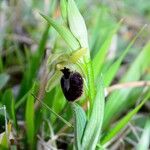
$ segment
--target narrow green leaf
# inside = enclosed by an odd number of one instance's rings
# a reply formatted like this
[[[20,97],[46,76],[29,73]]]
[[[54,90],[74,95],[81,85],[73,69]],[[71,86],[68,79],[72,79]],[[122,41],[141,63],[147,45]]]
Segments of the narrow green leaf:
[[[0,56],[0,73],[3,72],[3,63],[1,53]]]
[[[140,140],[136,147],[136,150],[148,150],[150,145],[150,117],[148,121],[147,121],[144,129]]]
[[[105,111],[105,115],[103,124],[103,128],[106,128],[110,123],[110,122],[114,117],[115,116],[119,115],[119,113],[127,107],[130,102],[130,101],[127,100],[127,98],[132,90],[131,88],[127,89],[123,89],[118,91],[113,92],[109,97],[106,104]],[[147,43],[139,55],[132,64],[125,75],[123,77],[121,80],[121,82],[137,81],[139,80],[141,76],[144,72],[150,65],[150,58],[149,60],[150,52],[150,43]]]
[[[90,114],[93,108],[93,105],[94,101],[96,88],[95,87],[94,80],[94,76],[92,62],[90,61],[85,64],[86,69],[85,67],[87,73],[88,83],[88,95],[90,99]]]
[[[121,82],[132,81],[140,80],[139,79],[142,74],[143,74],[146,69],[150,67],[150,58],[149,60],[150,52],[150,42],[148,42],[143,48],[138,56],[132,64],[125,75],[123,77],[121,80]]]
[[[77,150],[81,150],[81,142],[82,138],[86,123],[86,115],[83,109],[76,103],[71,103],[72,109],[73,109],[74,119],[75,129],[74,127],[75,137],[75,146]]]
[[[34,90],[34,85],[31,90],[31,93],[28,94],[28,96],[26,104],[26,110],[25,115],[26,125],[27,141],[31,150],[32,149],[34,148],[34,143],[35,139],[34,135],[35,137],[34,133],[35,131],[34,118],[35,120],[34,116],[35,118],[34,113],[34,99],[32,95],[31,94]]]
[[[5,104],[8,115],[9,119],[10,120],[14,123],[13,124],[17,130],[16,112],[15,111],[15,100],[13,94],[12,89],[7,89],[4,93],[2,98],[2,102],[4,106]]]
[[[45,51],[45,48],[49,34],[50,25],[47,23],[45,26],[40,39],[36,53],[34,53],[29,59],[28,54],[29,54],[27,49],[26,51],[27,57],[27,68],[24,72],[23,79],[21,83],[21,87],[17,99],[19,99],[25,95],[32,87],[32,83],[33,83],[35,77],[36,77],[38,69],[39,69],[41,62],[42,59]],[[50,9],[49,14],[52,15],[55,11],[57,5],[57,1],[51,1]]]
[[[14,99],[13,94],[11,89],[7,89],[4,93],[2,98],[2,102],[4,106],[5,104],[7,112],[10,119],[13,120],[14,120],[14,124],[15,123],[14,116],[14,112],[13,111],[15,110],[12,110],[13,105],[12,107],[13,104],[14,106],[13,102],[14,104]]]
[[[4,73],[3,73],[1,74],[0,75],[0,90],[6,85],[9,79],[9,75]]]
[[[104,112],[104,89],[102,81],[102,79],[101,77],[99,82],[97,82],[98,86],[97,88],[97,92],[94,103],[91,115],[89,120],[85,129],[85,131],[82,142],[82,149],[89,150],[95,150],[97,143],[100,137],[100,134],[103,120]]]
[[[81,47],[89,49],[88,42],[88,38],[87,31],[86,27],[85,22],[76,5],[74,1],[75,0],[68,0],[68,21],[70,29],[73,34],[78,40],[80,43]]]
[[[150,93],[148,93],[139,105],[138,105],[130,112],[119,121],[116,126],[109,130],[102,138],[101,137],[100,143],[103,145],[109,141],[113,138],[127,125],[134,115],[138,112],[148,99],[150,97]]]
[[[67,1],[65,0],[60,0],[60,9],[61,7],[60,11],[61,9],[61,14],[63,19],[66,24],[67,24]]]
[[[117,58],[119,59],[115,61],[108,69],[106,73],[104,73],[104,84],[106,87],[110,85],[110,84],[113,80],[116,74],[119,69],[120,65],[124,58],[127,54],[132,46],[136,40],[140,35],[142,33],[146,26],[142,26],[144,27],[142,28],[141,29],[138,33],[133,39],[127,47],[123,52],[119,58]]]
[[[60,25],[55,21],[49,17],[43,14],[41,14],[42,17],[46,20],[47,20],[48,23],[53,26],[56,30],[61,36],[64,40],[70,47],[72,50],[76,50],[80,48],[80,46],[77,40],[76,39],[69,30],[65,27],[61,25]]]
[[[37,74],[37,72],[40,66],[42,58],[43,58],[45,52],[45,48],[49,34],[50,25],[47,23],[45,26],[40,39],[36,53],[33,54],[28,60],[29,60],[27,65],[27,69],[23,72],[25,72],[24,75],[21,85],[20,91],[19,92],[18,99],[19,99],[25,95],[32,87],[32,84]],[[57,1],[51,1],[50,9],[49,9],[50,11],[49,12],[50,16],[54,13],[57,5]]]
[[[22,104],[24,104],[30,91],[28,91],[23,97],[16,102],[15,107],[16,111]]]
[[[107,53],[109,49],[113,36],[115,35],[119,28],[121,23],[121,20],[118,24],[112,31],[108,36],[101,47],[100,48],[95,56],[92,61],[94,68],[94,76],[96,80],[101,71],[103,63],[104,63],[106,56]]]
[[[49,33],[49,28],[51,27],[47,24],[44,31],[43,32],[42,37],[41,35],[41,39],[38,46],[37,52],[29,59],[27,71],[26,69],[24,75],[21,85],[21,87],[19,93],[18,99],[19,99],[25,95],[27,91],[28,92],[31,89],[34,77],[35,79],[37,72],[37,71],[39,68],[41,61],[42,58],[44,54],[45,48],[45,47]]]
[[[15,106],[15,102],[14,98],[12,98],[11,103],[11,114],[15,128],[17,129],[17,122],[16,115]]]

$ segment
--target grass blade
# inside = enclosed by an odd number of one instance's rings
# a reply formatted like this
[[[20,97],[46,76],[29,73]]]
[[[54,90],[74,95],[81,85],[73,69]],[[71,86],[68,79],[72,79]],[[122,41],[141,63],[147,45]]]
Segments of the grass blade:
[[[90,113],[91,113],[93,106],[95,94],[96,89],[94,83],[94,76],[92,63],[90,60],[87,64],[86,62],[85,68],[87,72],[88,84],[88,95],[90,99]]]
[[[104,110],[104,91],[102,82],[102,78],[100,78],[100,82],[98,82],[97,93],[97,95],[96,95],[92,111],[91,116],[89,120],[85,129],[85,131],[82,142],[82,149],[91,150],[95,150],[97,143],[100,137],[101,128],[103,120]]]
[[[2,58],[0,53],[0,73],[3,72],[3,63]]]
[[[79,105],[75,103],[71,103],[73,111],[74,117],[74,119],[75,123],[74,121],[75,127],[74,131],[75,133],[75,145],[77,150],[80,150],[81,148],[81,142],[82,138],[86,123],[86,115],[83,109]]]
[[[113,31],[110,33],[104,42],[104,43],[98,51],[96,55],[95,56],[92,61],[94,68],[94,74],[96,80],[101,71],[103,63],[104,63],[106,56],[107,53],[109,49],[113,36],[115,35],[119,28],[122,21],[120,21]]]
[[[80,48],[80,46],[77,40],[67,28],[61,25],[60,25],[55,21],[49,17],[43,14],[39,14],[51,25],[52,25],[61,36],[64,40],[70,47],[72,50],[76,50]]]
[[[12,120],[15,126],[16,128],[17,126],[17,125],[15,113],[15,107],[14,109],[15,102],[13,94],[11,89],[7,89],[3,95],[2,99],[2,103],[6,106],[6,109],[10,120]]]
[[[144,25],[142,29],[141,27],[141,29],[138,33],[133,39],[127,47],[123,52],[119,58],[118,59],[118,60],[113,63],[108,69],[106,73],[104,73],[104,84],[105,86],[109,86],[110,84],[113,80],[117,72],[118,71],[122,61],[123,61],[124,57],[126,56],[129,51],[131,47],[134,43],[136,40],[140,35],[143,31],[145,29],[146,25],[145,26]]]
[[[67,24],[67,1],[65,0],[61,0],[60,2],[61,14],[63,19],[66,24]]]
[[[27,137],[27,141],[29,145],[30,149],[34,149],[35,143],[33,142],[35,142],[34,138],[35,139],[34,137],[35,131],[34,118],[35,120],[34,116],[35,118],[34,113],[34,99],[30,93],[29,92],[26,105],[26,109],[25,116],[26,121]],[[31,91],[32,93],[34,90],[34,85]]]
[[[103,128],[106,128],[110,123],[111,119],[122,111],[127,107],[130,102],[130,101],[127,100],[127,98],[132,90],[131,88],[129,89],[123,89],[119,91],[116,91],[110,95],[107,101],[105,109],[105,115],[103,124]],[[121,82],[137,81],[139,80],[141,76],[144,72],[150,65],[150,61],[149,57],[150,53],[150,43],[148,43],[143,49],[139,55],[132,64],[125,75],[121,80]]]
[[[17,125],[16,113],[15,108],[15,102],[14,98],[12,98],[11,103],[11,114],[15,128],[17,129],[18,126]]]
[[[22,79],[21,87],[19,93],[18,99],[19,99],[26,94],[26,92],[30,90],[33,82],[33,79],[36,77],[37,71],[40,65],[42,57],[43,57],[45,49],[45,47],[47,40],[50,26],[48,25],[46,25],[45,29],[42,35],[39,46],[38,45],[38,49],[36,53],[30,58],[30,63],[29,61],[28,67],[29,67],[24,74],[23,81]]]
[[[141,138],[136,148],[136,150],[148,150],[150,145],[150,121],[149,119],[146,123],[145,127],[142,134]]]
[[[15,107],[16,110],[19,109],[20,106],[25,103],[26,100],[30,91],[29,89],[29,92],[28,92],[20,99],[16,102]]]
[[[26,93],[27,92],[32,88],[32,85],[33,81],[37,74],[37,72],[40,66],[42,58],[43,58],[45,50],[45,48],[47,41],[49,33],[50,26],[48,25],[50,24],[46,24],[43,32],[40,39],[36,53],[29,58],[28,59],[28,55],[29,53],[27,49],[26,48],[27,57],[27,61],[28,63],[27,68],[24,74],[23,73],[23,77],[22,81],[21,86],[18,97],[17,98],[18,100],[23,97]],[[51,16],[54,12],[56,7],[56,3],[58,3],[56,1],[52,1],[50,7],[49,15],[50,14]]]
[[[125,127],[132,118],[141,108],[143,106],[150,96],[150,93],[146,94],[146,95],[142,102],[138,105],[130,112],[118,122],[116,126],[111,129],[101,138],[100,143],[103,145],[109,141],[117,135],[120,131],[121,130]]]

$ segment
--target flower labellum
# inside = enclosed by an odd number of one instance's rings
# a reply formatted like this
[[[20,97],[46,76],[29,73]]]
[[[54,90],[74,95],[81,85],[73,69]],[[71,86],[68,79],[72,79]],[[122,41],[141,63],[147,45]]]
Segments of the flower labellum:
[[[64,67],[65,68],[61,70],[63,73],[63,75],[61,79],[61,87],[65,97],[68,101],[74,101],[80,97],[82,95],[83,91],[83,79],[80,73],[76,72],[71,72],[68,68]]]

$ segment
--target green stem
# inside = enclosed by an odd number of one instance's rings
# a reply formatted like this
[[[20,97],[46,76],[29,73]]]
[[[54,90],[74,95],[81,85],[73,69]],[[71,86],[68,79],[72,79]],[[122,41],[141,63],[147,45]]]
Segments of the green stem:
[[[90,106],[88,110],[88,119],[90,115],[93,107],[93,105],[95,94],[96,88],[95,90],[94,77],[93,68],[92,63],[90,59],[85,59],[86,65],[87,75],[88,83],[89,91],[88,89],[88,94],[90,101]]]

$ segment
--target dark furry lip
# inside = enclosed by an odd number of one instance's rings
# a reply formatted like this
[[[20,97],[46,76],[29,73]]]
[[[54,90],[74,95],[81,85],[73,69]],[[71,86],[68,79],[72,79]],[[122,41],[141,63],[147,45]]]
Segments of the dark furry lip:
[[[69,69],[65,67],[63,67],[65,68],[61,70],[63,73],[63,75],[61,79],[61,86],[63,93],[65,97],[68,101],[72,101],[72,102],[79,98],[82,95],[83,91],[83,79],[80,73],[78,72],[71,72],[70,69]]]

